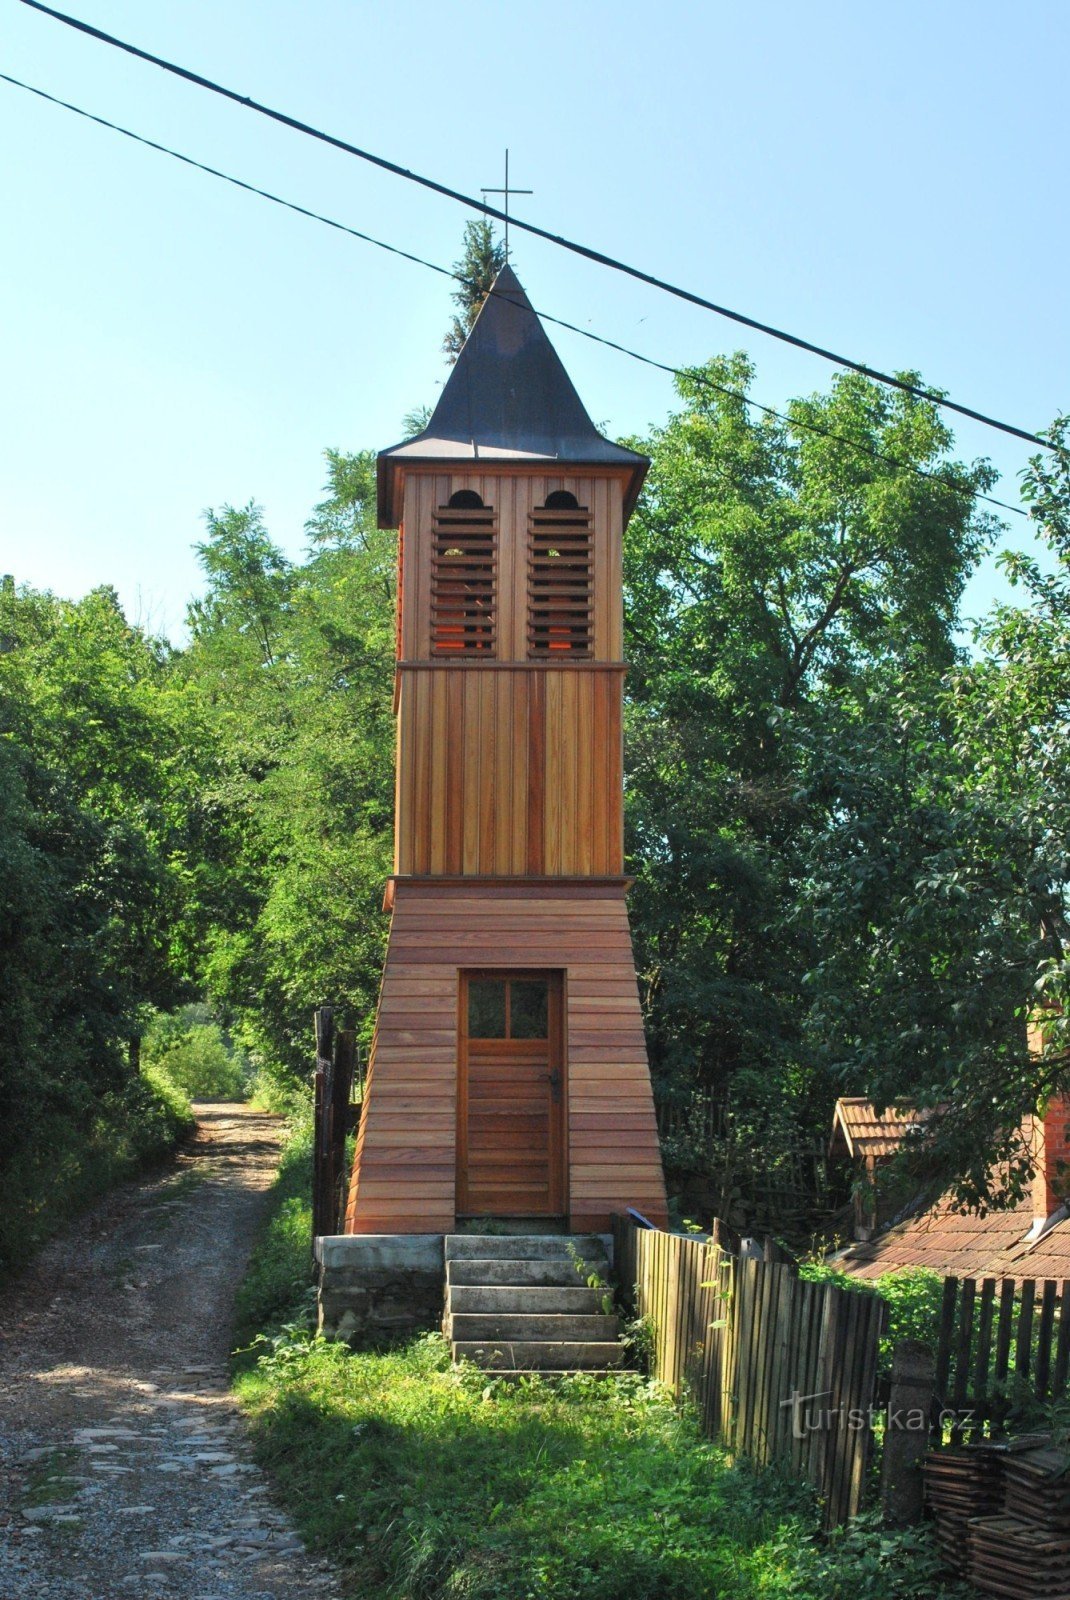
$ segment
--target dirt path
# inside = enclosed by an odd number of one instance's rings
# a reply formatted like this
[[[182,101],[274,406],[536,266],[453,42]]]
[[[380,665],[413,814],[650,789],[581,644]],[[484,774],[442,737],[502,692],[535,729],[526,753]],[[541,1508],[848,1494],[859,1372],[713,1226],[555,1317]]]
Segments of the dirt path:
[[[141,1595],[211,1600],[333,1600],[343,1592],[333,1572],[308,1556],[248,1454],[243,1423],[225,1387],[233,1296],[242,1275],[278,1156],[279,1120],[238,1105],[198,1105],[198,1138],[169,1174],[129,1186],[104,1202],[45,1252],[0,1304],[0,1600],[140,1600]]]

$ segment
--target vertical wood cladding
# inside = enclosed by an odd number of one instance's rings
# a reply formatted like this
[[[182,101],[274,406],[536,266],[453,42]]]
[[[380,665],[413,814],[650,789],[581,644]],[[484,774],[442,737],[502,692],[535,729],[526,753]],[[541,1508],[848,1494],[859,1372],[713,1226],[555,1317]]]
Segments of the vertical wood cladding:
[[[400,635],[395,873],[421,876],[617,876],[623,872],[622,651],[621,548],[623,479],[604,473],[547,474],[501,470],[481,472],[416,471],[406,476],[402,544],[405,578]],[[469,497],[484,504],[478,511],[455,505]]]
[[[658,1224],[666,1219],[665,1195],[623,886],[579,885],[479,886],[398,883],[371,1065],[358,1137],[346,1227],[349,1233],[446,1232],[455,1226],[458,1010],[461,971],[480,968],[531,970],[542,967],[563,972],[567,1069],[567,1215],[573,1230],[606,1229],[612,1213],[634,1205]]]
[[[405,476],[402,533],[405,585],[401,622],[401,659],[418,662],[433,659],[432,578],[437,522],[453,497],[467,492],[479,498],[497,526],[496,615],[495,656],[499,661],[522,662],[529,658],[529,561],[534,522],[567,521],[557,509],[544,510],[548,498],[564,493],[572,495],[590,523],[588,590],[590,618],[589,657],[601,662],[620,662],[623,648],[622,582],[623,477],[604,473],[576,471],[556,474],[501,468],[476,471],[409,470]]]
[[[492,671],[458,665],[447,668],[406,666],[401,669],[398,695],[399,745],[395,870],[402,875],[563,876],[618,876],[623,872],[622,797],[621,672],[605,668],[500,666]]]

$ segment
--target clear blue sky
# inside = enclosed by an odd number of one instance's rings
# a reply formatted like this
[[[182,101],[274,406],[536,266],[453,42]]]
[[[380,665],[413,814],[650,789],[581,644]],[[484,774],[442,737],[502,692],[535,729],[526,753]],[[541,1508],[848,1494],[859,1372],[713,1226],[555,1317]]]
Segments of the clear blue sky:
[[[1063,180],[1070,106],[1066,88],[1070,11],[1064,0],[902,0],[894,6],[797,0],[508,4],[346,0],[68,0],[79,17],[467,192],[498,181],[507,143],[514,182],[536,191],[517,212],[752,314],[887,369],[912,366],[965,402],[1035,430],[1070,405],[1067,221]],[[198,572],[192,551],[204,506],[259,500],[276,539],[295,555],[323,480],[322,449],[379,447],[396,441],[405,412],[434,398],[445,374],[439,348],[451,309],[445,280],[245,195],[0,83],[5,248],[0,256],[4,375],[0,396],[0,570],[71,596],[111,581],[135,616],[177,636]],[[0,0],[0,68],[167,144],[446,265],[456,260],[466,214],[457,206],[290,132],[61,27],[12,0]],[[513,259],[535,305],[678,365],[741,346],[758,362],[757,396],[774,403],[829,383],[826,365],[520,235]],[[612,432],[641,431],[671,406],[671,380],[567,333],[552,335],[592,415]],[[960,454],[992,458],[1011,501],[1029,448],[965,421],[955,424]],[[982,609],[998,583],[989,572],[971,586],[970,609]],[[1027,527],[1012,518],[1011,543],[1027,541]]]

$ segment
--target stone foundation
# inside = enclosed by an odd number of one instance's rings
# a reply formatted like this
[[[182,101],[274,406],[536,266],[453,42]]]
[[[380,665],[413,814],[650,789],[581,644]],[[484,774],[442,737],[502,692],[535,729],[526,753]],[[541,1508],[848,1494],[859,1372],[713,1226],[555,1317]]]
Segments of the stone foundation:
[[[434,1329],[441,1325],[444,1301],[444,1236],[440,1234],[366,1234],[323,1236],[315,1239],[318,1293],[318,1327],[325,1336],[355,1344],[413,1331]]]

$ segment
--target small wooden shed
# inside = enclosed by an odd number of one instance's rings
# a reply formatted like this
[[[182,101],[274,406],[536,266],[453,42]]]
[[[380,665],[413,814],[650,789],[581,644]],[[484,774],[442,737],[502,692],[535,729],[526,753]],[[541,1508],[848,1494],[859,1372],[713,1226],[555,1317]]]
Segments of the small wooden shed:
[[[922,1125],[924,1118],[912,1108],[887,1108],[879,1114],[872,1103],[863,1097],[841,1097],[836,1101],[829,1150],[830,1158],[845,1157],[854,1165],[855,1179],[852,1190],[854,1236],[856,1240],[867,1240],[888,1221],[903,1197],[894,1183],[881,1184],[881,1171],[889,1166],[907,1136]]]
[[[398,734],[394,871],[387,889],[391,928],[345,1227],[350,1234],[451,1233],[467,1219],[490,1218],[576,1232],[607,1229],[611,1213],[633,1206],[661,1225],[666,1221],[665,1193],[627,914],[623,853],[622,705],[623,701],[622,536],[649,462],[598,434],[510,266],[503,268],[423,432],[379,456],[379,522],[400,528],[396,706]]]

